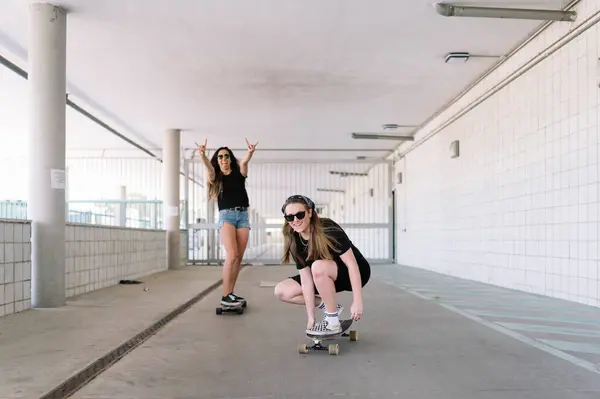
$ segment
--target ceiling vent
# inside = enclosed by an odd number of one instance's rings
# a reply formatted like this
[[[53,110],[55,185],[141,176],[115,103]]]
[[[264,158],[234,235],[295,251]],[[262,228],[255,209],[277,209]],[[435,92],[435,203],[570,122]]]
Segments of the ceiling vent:
[[[445,57],[445,63],[459,64],[465,63],[469,60],[470,56],[471,55],[467,52],[449,52]]]

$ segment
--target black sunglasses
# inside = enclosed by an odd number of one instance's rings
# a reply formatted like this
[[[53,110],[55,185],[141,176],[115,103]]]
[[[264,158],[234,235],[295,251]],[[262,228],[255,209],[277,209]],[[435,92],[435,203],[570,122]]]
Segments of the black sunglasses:
[[[218,155],[218,159],[224,159],[222,158],[229,159],[229,154],[220,154],[222,155]]]
[[[306,213],[306,211],[300,211],[299,213],[293,214],[284,215],[285,220],[289,222],[292,222],[296,216],[299,220],[301,220],[305,217]]]

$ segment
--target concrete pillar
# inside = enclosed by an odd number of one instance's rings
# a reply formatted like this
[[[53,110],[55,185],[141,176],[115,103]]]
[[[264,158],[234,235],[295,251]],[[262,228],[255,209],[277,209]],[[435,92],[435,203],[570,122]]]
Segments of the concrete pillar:
[[[32,220],[31,245],[32,277],[32,308],[51,308],[65,305],[65,205],[66,129],[66,12],[62,9],[47,3],[36,3],[29,6],[29,79],[28,83],[30,99],[29,120],[29,162],[28,179],[29,183],[28,218]]]
[[[167,265],[168,269],[176,269],[181,267],[180,244],[180,181],[179,177],[180,169],[180,147],[181,131],[177,129],[170,129],[165,133],[163,145],[163,191],[164,189],[163,202],[164,208],[163,212],[164,222],[166,233],[167,259]]]

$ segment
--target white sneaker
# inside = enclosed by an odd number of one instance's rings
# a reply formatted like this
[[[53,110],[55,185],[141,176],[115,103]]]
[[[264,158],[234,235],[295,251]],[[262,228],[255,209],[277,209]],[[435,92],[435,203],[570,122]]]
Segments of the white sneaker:
[[[341,323],[337,323],[336,325],[332,325],[325,319],[320,322],[315,324],[312,329],[307,329],[306,332],[307,334],[315,336],[322,336],[341,333],[342,329],[341,328]]]

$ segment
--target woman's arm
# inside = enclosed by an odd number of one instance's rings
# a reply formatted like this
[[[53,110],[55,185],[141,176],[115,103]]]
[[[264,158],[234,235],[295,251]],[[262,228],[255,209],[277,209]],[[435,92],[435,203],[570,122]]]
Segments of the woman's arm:
[[[312,275],[310,267],[305,267],[299,271],[301,282],[301,286],[306,308],[309,319],[314,319],[315,313],[315,299],[314,284]]]
[[[246,138],[246,142],[248,147],[248,151],[244,158],[241,160],[239,164],[240,172],[244,177],[247,177],[248,171],[248,164],[251,159],[256,148],[257,143],[253,145],[249,143],[247,139]]]
[[[204,153],[203,155],[202,153],[201,158],[207,170],[208,177],[209,181],[213,181],[215,178],[215,171],[207,156]]]
[[[195,143],[197,146],[197,150],[207,170],[208,177],[209,181],[213,181],[215,178],[215,171],[208,158],[205,154],[207,139],[205,139],[205,143],[203,145],[199,145],[197,142]]]
[[[351,248],[341,255],[340,256],[341,259],[347,267],[351,284],[353,295],[354,300],[362,302],[362,282],[358,264]]]

